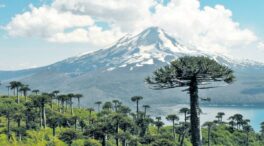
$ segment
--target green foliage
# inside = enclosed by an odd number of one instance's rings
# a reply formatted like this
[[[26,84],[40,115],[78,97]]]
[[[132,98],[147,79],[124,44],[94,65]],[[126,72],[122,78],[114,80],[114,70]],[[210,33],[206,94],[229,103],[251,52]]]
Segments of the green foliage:
[[[84,146],[101,146],[100,142],[97,140],[93,139],[89,139],[84,141]]]
[[[139,106],[139,102],[144,98],[140,96],[135,96],[131,98],[131,102],[136,102],[137,109],[133,111],[127,106],[116,100],[104,102],[99,101],[95,103],[99,108],[98,113],[91,108],[85,108],[77,107],[69,108],[73,105],[71,98],[81,98],[81,95],[75,94],[62,95],[58,90],[51,93],[41,93],[39,90],[28,96],[27,101],[25,97],[27,93],[22,96],[15,95],[10,97],[4,96],[0,97],[0,146],[27,146],[31,145],[44,146],[107,146],[126,145],[132,146],[136,145],[141,146],[171,146],[180,145],[181,140],[184,146],[191,146],[190,121],[190,109],[186,108],[181,109],[179,113],[185,115],[186,119],[180,121],[179,117],[173,113],[169,114],[166,118],[171,124],[165,126],[160,116],[152,120],[151,115],[145,113],[145,109],[150,108],[150,105],[143,105],[143,110]],[[216,116],[218,120],[214,122],[206,122],[202,128],[203,141],[203,145],[207,145],[209,128],[210,126],[210,132],[209,136],[211,141],[211,146],[242,146],[247,143],[251,146],[264,146],[264,123],[261,124],[261,129],[260,133],[254,132],[249,125],[250,121],[246,119],[240,113],[230,117],[228,121],[222,121],[223,113],[219,113]],[[12,89],[16,91],[21,88],[21,91],[29,89],[22,89],[28,86],[16,86]],[[17,101],[18,97],[20,100],[19,104]],[[101,104],[103,110],[99,109]],[[74,109],[74,115],[72,112]]]
[[[76,132],[70,129],[68,130],[67,130],[61,133],[59,137],[59,139],[60,139],[66,143],[70,145],[72,144],[73,140],[77,139],[78,136]]]

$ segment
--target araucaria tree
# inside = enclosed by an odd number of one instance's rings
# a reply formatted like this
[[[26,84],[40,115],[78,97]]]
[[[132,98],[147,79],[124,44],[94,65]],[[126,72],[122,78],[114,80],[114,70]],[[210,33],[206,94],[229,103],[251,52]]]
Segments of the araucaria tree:
[[[210,141],[211,137],[211,131],[213,127],[215,124],[214,122],[207,122],[202,125],[206,127],[207,127],[207,134],[208,138],[207,136],[208,140],[208,146],[211,146],[210,142],[212,141]]]
[[[71,115],[75,114],[73,112],[73,103],[72,98],[74,98],[76,96],[72,93],[71,93],[67,95],[69,99],[70,106],[71,110]]]
[[[19,90],[20,91],[22,92],[25,98],[26,103],[27,101],[27,92],[31,90],[28,85],[22,85]]]
[[[136,111],[138,117],[139,109],[139,101],[143,99],[143,97],[141,96],[133,96],[132,98],[131,96],[131,101],[136,102]]]
[[[41,94],[43,95],[36,95],[31,97],[33,101],[34,104],[40,108],[40,126],[45,128],[46,126],[46,110],[45,105],[50,102],[51,98],[47,95],[45,94]]]
[[[215,82],[220,82],[233,83],[234,79],[233,71],[227,67],[218,63],[210,58],[201,56],[193,57],[189,56],[185,56],[178,59],[174,61],[170,64],[155,71],[152,76],[146,78],[146,82],[151,85],[153,89],[169,89],[179,87],[189,87],[183,91],[187,91],[190,95],[190,99],[191,129],[191,141],[194,146],[201,146],[202,144],[200,130],[200,122],[198,110],[199,108],[198,89],[206,89],[213,87],[209,84]]]
[[[12,100],[8,99],[1,99],[2,101],[0,105],[1,109],[0,107],[0,115],[4,115],[6,117],[7,123],[6,121],[7,125],[7,136],[9,140],[11,136],[11,120],[15,113],[22,109],[21,105],[17,104]]]
[[[216,116],[218,123],[222,123],[223,121],[223,116],[226,114],[223,112],[218,112]]]
[[[19,94],[18,96],[19,90],[19,89],[22,85],[22,83],[17,81],[14,81],[10,82],[11,89],[15,90],[14,91],[14,96],[16,92],[17,99],[17,103],[20,103]]]
[[[83,96],[82,94],[75,94],[75,96],[73,97],[77,98],[78,102],[78,107],[80,110],[80,98],[84,97]]]
[[[172,114],[173,115],[168,115],[166,118],[167,120],[172,121],[172,131],[174,139],[176,138],[175,133],[175,121],[178,121],[179,119],[180,118],[176,115]]]

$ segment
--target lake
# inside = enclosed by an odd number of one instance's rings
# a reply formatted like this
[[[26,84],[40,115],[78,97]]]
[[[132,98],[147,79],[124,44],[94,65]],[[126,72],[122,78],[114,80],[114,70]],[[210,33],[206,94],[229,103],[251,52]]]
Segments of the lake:
[[[250,124],[254,129],[255,131],[259,131],[260,129],[260,123],[264,121],[264,109],[263,107],[249,106],[201,106],[202,112],[203,112],[201,115],[201,123],[203,123],[206,121],[212,121],[216,119],[215,116],[216,116],[218,112],[224,112],[225,114],[225,116],[223,118],[224,121],[227,121],[228,118],[233,115],[237,113],[239,113],[243,115],[244,117],[244,119],[250,119]],[[175,114],[179,115],[178,111],[179,111],[180,108],[185,107],[189,107],[189,105],[184,105],[180,104],[182,105],[170,106],[163,106],[159,107],[161,113],[157,114],[156,112],[156,115],[162,115]],[[168,121],[166,121],[165,116],[162,116],[162,118],[166,125],[167,124],[172,124]],[[180,120],[183,121],[183,115],[180,115]]]

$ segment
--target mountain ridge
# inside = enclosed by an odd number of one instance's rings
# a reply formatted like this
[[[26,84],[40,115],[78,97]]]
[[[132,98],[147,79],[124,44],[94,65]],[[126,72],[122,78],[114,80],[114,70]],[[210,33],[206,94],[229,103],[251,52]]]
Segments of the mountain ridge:
[[[0,72],[0,80],[6,84],[13,80],[18,80],[44,92],[49,92],[55,89],[65,93],[74,92],[85,94],[85,101],[89,101],[90,104],[97,100],[108,100],[117,98],[124,102],[129,102],[130,97],[136,95],[141,95],[146,97],[145,101],[151,104],[160,102],[165,104],[172,103],[184,103],[188,101],[186,95],[179,90],[154,91],[147,88],[144,82],[144,78],[152,73],[156,69],[167,64],[171,61],[185,55],[199,56],[203,55],[211,58],[222,64],[229,66],[234,69],[237,77],[236,83],[228,87],[200,92],[201,96],[215,97],[211,103],[250,103],[257,102],[264,103],[262,97],[264,93],[263,81],[264,67],[263,63],[245,60],[239,61],[221,54],[204,52],[195,48],[186,46],[169,35],[162,29],[155,27],[151,27],[136,35],[127,35],[121,38],[114,44],[110,47],[79,56],[69,58],[44,67],[37,68],[18,71],[4,72]],[[251,91],[262,91],[253,95]],[[158,101],[161,96],[163,101]]]
[[[250,60],[245,60],[239,61],[231,57],[220,54],[215,54],[202,51],[194,48],[190,48],[186,47],[180,43],[175,39],[166,33],[164,30],[157,27],[151,27],[147,29],[136,35],[126,35],[118,40],[115,44],[110,47],[96,51],[80,56],[69,58],[53,64],[48,67],[58,67],[60,63],[63,64],[83,64],[88,66],[81,66],[84,68],[93,67],[84,71],[84,72],[99,68],[105,68],[104,70],[110,71],[119,68],[130,66],[130,70],[136,67],[140,67],[146,65],[154,64],[155,61],[162,62],[166,64],[175,59],[179,57],[187,55],[196,56],[207,56],[219,62],[228,66],[234,67],[236,66],[240,67],[253,66],[264,66],[264,64],[262,63]],[[91,58],[96,55],[99,58]],[[86,64],[91,61],[93,64]],[[76,72],[81,69],[76,68]]]
[[[153,61],[157,60],[168,64],[172,59],[177,59],[177,57],[188,55],[195,56],[206,56],[211,58],[219,62],[228,66],[237,66],[241,67],[250,66],[264,66],[264,63],[259,62],[247,59],[239,60],[233,58],[233,57],[222,54],[220,54],[199,50],[194,47],[187,47],[179,42],[171,36],[167,34],[164,30],[158,27],[149,27],[140,33],[135,35],[128,34],[117,40],[114,44],[109,47],[91,52],[86,53],[68,58],[54,63],[53,64],[40,67],[18,70],[19,71],[36,70],[44,68],[45,69],[56,68],[60,63],[62,64],[67,63],[71,64],[75,62],[80,64],[85,63],[85,59],[95,55],[99,55],[104,56],[99,59],[111,58],[102,63],[106,63],[106,66],[110,66],[107,71],[110,71],[114,68],[125,67],[125,66],[133,64],[134,67],[138,67],[142,66],[146,64],[154,64]],[[92,63],[96,64],[95,61],[99,62],[102,60],[96,60]],[[15,71],[0,71],[3,72],[17,72]],[[109,60],[113,62],[113,67],[109,62]]]

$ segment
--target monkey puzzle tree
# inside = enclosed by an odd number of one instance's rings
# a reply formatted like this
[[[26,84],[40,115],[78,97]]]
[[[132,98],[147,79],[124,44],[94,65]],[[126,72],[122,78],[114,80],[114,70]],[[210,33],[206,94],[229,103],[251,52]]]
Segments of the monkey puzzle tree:
[[[244,126],[243,129],[243,130],[246,134],[246,143],[245,141],[246,146],[249,146],[249,133],[253,131],[253,128],[249,125],[248,124]]]
[[[74,98],[76,96],[72,93],[70,93],[66,96],[68,96],[71,110],[71,115],[73,115],[74,114],[73,109],[73,103],[72,98]]]
[[[187,120],[187,116],[190,112],[190,109],[188,108],[181,108],[179,112],[182,114],[184,114],[184,121],[186,124]]]
[[[136,110],[137,116],[139,112],[139,101],[143,99],[143,97],[141,96],[133,96],[132,98],[131,96],[131,101],[136,102],[136,108],[137,106]]]
[[[80,110],[80,98],[84,97],[83,96],[82,94],[75,94],[75,96],[73,97],[77,98],[78,103],[78,107]]]
[[[233,71],[227,67],[220,64],[213,60],[206,57],[199,56],[197,57],[185,56],[171,62],[171,64],[161,68],[157,70],[153,73],[153,76],[147,77],[145,81],[150,85],[151,85],[153,89],[169,89],[179,87],[188,87],[187,89],[182,91],[187,91],[190,95],[190,103],[191,125],[191,139],[193,146],[201,146],[200,123],[199,114],[197,109],[199,109],[198,89],[207,89],[212,88],[217,86],[210,86],[210,83],[217,82],[233,83],[234,79]]]
[[[77,135],[76,131],[74,131],[70,129],[65,131],[61,133],[60,132],[59,139],[61,140],[68,144],[70,146],[72,144],[73,140],[77,139],[78,135]]]
[[[60,100],[58,98],[58,94],[61,92],[59,90],[55,90],[51,93],[53,93],[55,97],[56,100],[57,98],[57,104],[59,107],[59,102]]]
[[[174,140],[176,138],[175,133],[175,121],[178,121],[179,119],[180,118],[176,115],[172,114],[173,115],[168,115],[166,118],[167,120],[172,121],[172,129]]]
[[[260,129],[261,127],[260,131],[262,139],[264,138],[264,122],[261,122],[260,127],[261,125]]]
[[[119,133],[119,128],[121,119],[122,121],[123,115],[119,114],[116,113],[116,114],[111,115],[111,119],[113,126],[114,124],[115,130],[115,136],[116,134],[115,138],[116,142],[116,146],[120,145],[119,144],[119,138],[117,136]]]
[[[12,81],[12,82],[10,82],[10,87],[11,87],[11,89],[13,89],[14,90],[14,93],[16,92],[16,96],[17,96],[17,103],[20,103],[19,95],[18,96],[19,88],[22,86],[22,83],[17,81]],[[15,95],[15,94],[14,95]]]
[[[20,104],[16,104],[13,100],[7,99],[1,99],[2,101],[0,105],[1,109],[0,107],[0,114],[5,116],[7,121],[6,124],[7,122],[7,136],[9,140],[11,135],[10,125],[12,117],[16,114],[15,113],[22,109],[22,106]]]
[[[143,105],[144,111],[144,115],[145,117],[147,113],[147,109],[148,109],[151,107],[148,105]]]
[[[50,102],[51,98],[46,94],[42,94],[44,95],[36,95],[32,97],[33,103],[40,108],[40,126],[46,128],[46,110],[45,105]]]
[[[218,123],[222,123],[223,121],[223,116],[226,114],[223,112],[218,112],[216,116],[216,117],[218,121]]]
[[[66,101],[68,97],[67,95],[58,95],[57,98],[58,101],[59,99],[59,103],[60,103],[58,107],[59,109],[60,114],[62,112],[64,112],[64,104]]]
[[[210,144],[211,140],[210,142],[211,138],[211,131],[213,127],[215,124],[214,122],[206,122],[202,125],[206,127],[207,127],[207,132],[208,136],[207,134],[208,138],[207,136],[208,140],[208,146],[211,146],[211,142]]]
[[[19,90],[20,91],[22,92],[25,98],[26,103],[27,101],[27,92],[31,90],[30,89],[28,85],[22,85]]]
[[[35,93],[35,95],[39,95],[37,94],[41,91],[37,89],[35,89],[31,91],[33,92],[31,93]]]
[[[56,116],[51,116],[47,118],[47,122],[48,126],[52,128],[52,133],[54,137],[56,134],[56,127],[59,125],[60,117]]]
[[[92,112],[95,110],[92,108],[87,108],[87,111],[89,111],[89,118],[88,116],[89,124],[90,124],[92,117]]]
[[[163,122],[158,120],[159,121],[155,121],[154,123],[157,128],[157,133],[160,134],[160,128],[165,124]]]
[[[243,119],[243,115],[239,114],[234,114],[236,115],[233,115],[232,119],[233,117],[234,121],[236,121],[237,130],[238,129],[240,129],[241,125],[242,127]]]
[[[21,141],[22,134],[21,136],[21,130],[20,132],[21,128],[21,122],[23,117],[24,107],[25,106],[20,106],[23,108],[18,110],[20,111],[18,111],[13,115],[13,119],[17,122],[17,135]]]
[[[118,100],[114,100],[112,101],[114,104],[115,112],[117,112],[118,105],[119,107],[121,105],[121,102]]]
[[[88,125],[86,124],[85,120],[81,119],[79,122],[80,128],[81,126],[81,131],[83,132],[85,127]]]
[[[102,108],[105,110],[111,111],[111,110],[113,107],[112,102],[107,101],[107,102],[104,103]]]

